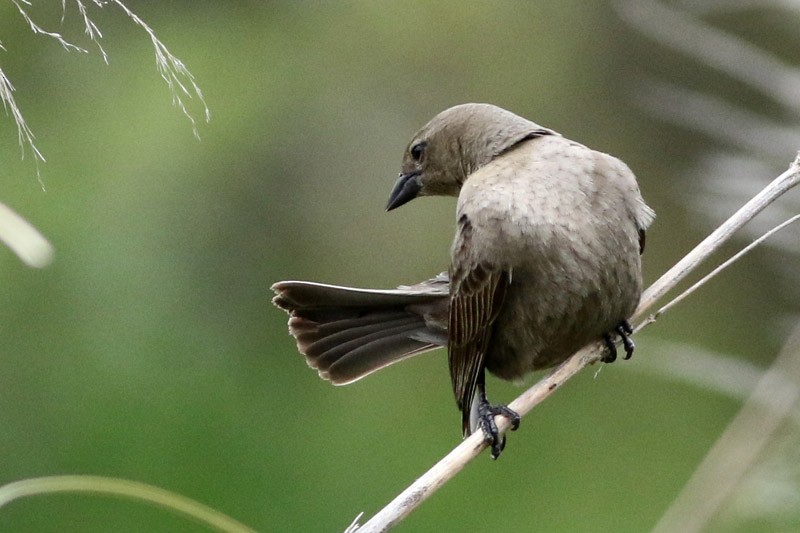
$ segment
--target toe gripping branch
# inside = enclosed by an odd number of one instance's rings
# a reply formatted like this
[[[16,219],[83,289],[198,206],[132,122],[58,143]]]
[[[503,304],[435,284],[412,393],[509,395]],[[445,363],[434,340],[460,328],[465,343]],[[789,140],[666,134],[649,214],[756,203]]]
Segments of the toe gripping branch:
[[[484,442],[491,447],[491,455],[492,459],[497,459],[504,448],[506,440],[504,434],[502,438],[494,419],[498,415],[503,415],[511,420],[511,431],[517,430],[520,424],[520,415],[505,405],[491,405],[486,398],[485,393],[481,392],[478,409],[478,427],[484,432]]]
[[[605,344],[608,349],[608,353],[601,359],[605,363],[610,363],[615,361],[617,357],[617,350],[613,334],[616,333],[620,338],[626,354],[625,357],[626,360],[631,358],[635,349],[635,343],[629,338],[633,331],[631,324],[626,320],[622,320],[615,328],[612,332],[608,332],[604,334],[603,339]]]

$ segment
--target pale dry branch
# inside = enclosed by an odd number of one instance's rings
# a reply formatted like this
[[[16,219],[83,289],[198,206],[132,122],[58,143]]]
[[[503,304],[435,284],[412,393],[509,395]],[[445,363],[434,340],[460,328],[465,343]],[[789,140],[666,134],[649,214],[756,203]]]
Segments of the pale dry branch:
[[[700,243],[694,249],[663,275],[644,292],[639,306],[634,315],[633,320],[637,320],[649,309],[668,291],[672,288],[731,237],[738,230],[770,204],[800,182],[800,155],[799,153],[788,169],[775,179]]]
[[[800,182],[800,153],[788,169],[748,202],[645,291],[633,318],[634,322],[640,320],[654,305],[662,297],[712,254],[740,228],[784,193]],[[477,431],[466,439],[407,488],[356,531],[360,533],[387,531],[398,523],[460,471],[486,447],[482,433]],[[604,348],[601,343],[595,343],[579,351],[546,377],[535,384],[514,400],[509,407],[524,416],[583,368],[600,360]],[[510,425],[507,418],[499,415],[495,420],[500,431],[507,431]],[[653,322],[655,318],[651,316],[636,327],[636,331]]]
[[[709,273],[673,299],[653,314],[653,319],[656,319],[683,300],[742,257],[776,233],[800,219],[800,215],[795,215],[767,232],[715,268]]]
[[[787,419],[795,414],[800,403],[800,327],[798,327],[770,368],[763,376],[745,404],[708,453],[681,492],[653,530],[657,533],[667,533],[677,531],[689,533],[704,531],[725,501],[729,499],[745,475],[752,467],[775,433]],[[768,402],[772,408],[766,409],[762,406]]]
[[[773,165],[756,158],[740,154],[719,152],[702,157],[696,166],[697,174],[704,177],[694,183],[694,190],[689,201],[689,205],[697,216],[710,220],[720,220],[735,210],[746,200],[758,192],[762,185],[752,179],[752,176],[767,175],[774,172]],[[792,194],[771,205],[769,209],[743,228],[742,237],[751,239],[763,234],[783,221],[800,212],[800,196]],[[781,232],[769,240],[769,246],[786,254],[787,261],[771,262],[767,265],[771,268],[780,268],[787,265],[793,258],[800,258],[797,236],[795,232]]]

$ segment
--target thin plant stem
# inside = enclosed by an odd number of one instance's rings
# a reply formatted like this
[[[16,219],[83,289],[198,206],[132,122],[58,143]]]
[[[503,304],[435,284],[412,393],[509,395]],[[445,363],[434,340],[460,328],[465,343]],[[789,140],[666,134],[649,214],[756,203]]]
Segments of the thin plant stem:
[[[157,487],[129,480],[96,476],[73,475],[34,478],[26,479],[6,484],[0,488],[0,508],[24,497],[49,494],[80,492],[122,497],[138,501],[143,501],[191,518],[209,527],[225,533],[255,533],[252,529],[213,509],[188,498]]]

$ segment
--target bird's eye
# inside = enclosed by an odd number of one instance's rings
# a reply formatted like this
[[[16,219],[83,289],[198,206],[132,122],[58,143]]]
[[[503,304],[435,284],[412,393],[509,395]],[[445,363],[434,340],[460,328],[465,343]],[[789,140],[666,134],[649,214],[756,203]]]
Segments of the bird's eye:
[[[423,141],[415,144],[410,148],[410,153],[413,159],[418,162],[421,160],[423,153],[427,143]]]

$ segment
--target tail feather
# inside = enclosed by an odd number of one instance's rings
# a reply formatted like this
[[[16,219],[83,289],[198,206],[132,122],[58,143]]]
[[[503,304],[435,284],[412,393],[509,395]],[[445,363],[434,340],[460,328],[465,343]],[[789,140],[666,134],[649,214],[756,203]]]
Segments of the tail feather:
[[[307,357],[314,358],[320,362],[333,361],[347,353],[361,346],[367,345],[374,340],[410,332],[424,325],[424,321],[417,317],[410,316],[384,322],[337,332],[313,343],[306,352]]]
[[[310,336],[308,328],[298,334],[302,334],[304,340],[312,341],[305,345],[302,352],[309,356],[318,356],[332,347],[345,342],[380,331],[396,323],[403,323],[414,318],[405,313],[375,313],[374,315],[360,318],[336,320],[326,323],[310,322],[314,325]],[[289,326],[291,334],[297,336],[299,342],[301,337],[296,334],[294,325],[299,317],[291,317]],[[310,321],[301,318],[298,320]]]
[[[418,285],[390,290],[357,289],[309,282],[289,281],[276,283],[272,287],[276,294],[272,302],[290,314],[289,331],[296,338],[298,350],[305,356],[309,366],[318,370],[320,376],[336,384],[347,384],[398,361],[433,349],[446,343],[447,279],[441,275]]]
[[[364,289],[330,285],[312,282],[298,281],[284,281],[273,284],[272,289],[276,294],[272,303],[285,310],[300,307],[310,309],[328,309],[354,307],[366,307],[402,305],[406,305],[428,300],[433,300],[447,293],[447,283],[446,278],[443,285],[444,293],[430,289],[439,281],[438,277],[417,285],[387,290]]]
[[[401,360],[435,349],[440,346],[433,344],[426,344],[401,335],[396,335],[375,340],[368,344],[355,349],[342,357],[329,367],[327,371],[319,375],[337,385],[343,385],[351,383],[365,376]],[[393,354],[380,360],[369,356],[375,353]]]

